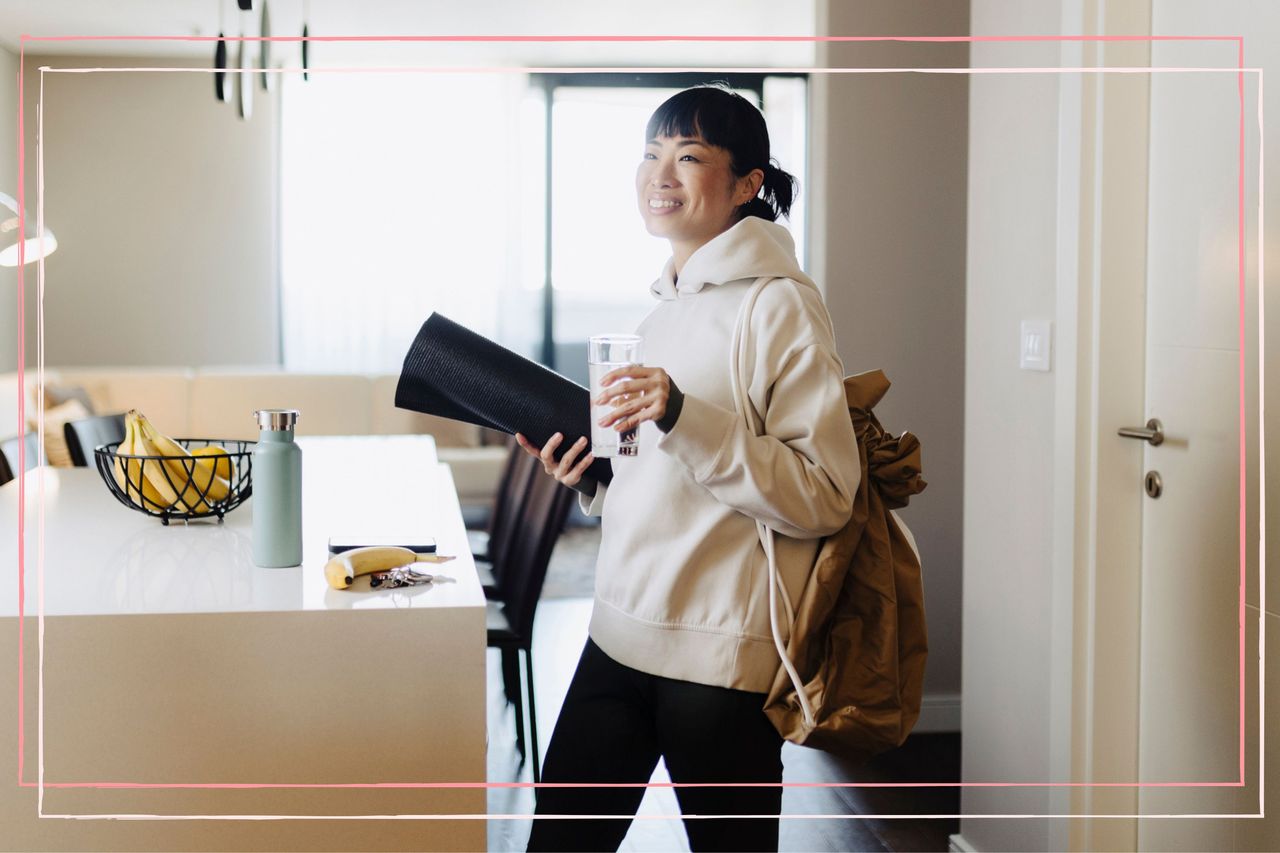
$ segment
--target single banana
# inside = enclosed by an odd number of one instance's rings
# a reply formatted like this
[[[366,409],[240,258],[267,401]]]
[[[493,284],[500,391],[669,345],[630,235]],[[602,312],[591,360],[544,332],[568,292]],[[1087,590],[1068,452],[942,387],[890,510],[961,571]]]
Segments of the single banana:
[[[349,550],[332,557],[325,566],[325,576],[328,583],[333,589],[342,590],[351,586],[355,577],[372,573],[401,567],[417,562],[418,558],[415,552],[406,548],[386,546],[368,546]]]
[[[204,499],[215,501],[226,499],[230,491],[229,482],[216,475],[215,470],[218,461],[214,459],[205,460],[198,458],[177,442],[157,430],[143,414],[139,413],[137,420],[140,432],[162,455],[172,458],[162,461],[174,486],[181,489],[179,500],[181,504],[195,512],[207,512],[211,509]],[[229,467],[230,460],[227,456],[226,461]]]
[[[144,472],[152,467],[150,462],[145,465],[142,461],[116,458],[114,463],[115,477],[129,499],[147,509],[160,512],[173,506],[173,500],[167,500],[150,481]],[[117,453],[128,456],[137,455],[144,455],[145,451],[138,444],[138,434],[135,412],[131,411],[126,416],[126,436],[117,449]]]
[[[216,457],[212,466],[215,476],[221,477],[229,482],[233,479],[232,460],[226,448],[216,445],[210,445],[191,450],[192,455],[198,457]]]
[[[143,466],[143,473],[160,496],[165,507],[176,507],[180,510],[188,510],[187,504],[179,499],[178,489],[185,490],[188,478],[180,463],[159,459],[149,459]],[[149,456],[162,456],[167,455],[151,441],[144,429],[144,422],[140,414],[131,409],[130,415],[134,416],[134,436],[133,451],[136,455]],[[177,465],[176,472],[171,466]]]
[[[130,491],[128,475],[124,461],[118,455],[123,454],[129,454],[131,450],[131,423],[126,415],[125,435],[116,448],[116,454],[113,458],[112,466],[114,479],[123,492],[128,496]]]

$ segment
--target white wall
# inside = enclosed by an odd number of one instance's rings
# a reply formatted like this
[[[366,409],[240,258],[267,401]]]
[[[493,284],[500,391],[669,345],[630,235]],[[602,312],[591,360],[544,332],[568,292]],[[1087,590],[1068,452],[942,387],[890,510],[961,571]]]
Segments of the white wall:
[[[965,364],[964,613],[963,672],[964,696],[962,767],[964,781],[1046,781],[1053,778],[1052,636],[1054,541],[1054,480],[1055,379],[1065,366],[1067,348],[1054,344],[1055,372],[1032,372],[1019,369],[1019,327],[1022,320],[1050,321],[1061,331],[1056,303],[1059,75],[972,75],[969,102],[969,213]],[[1032,34],[1057,32],[1061,10],[1058,2],[1023,3],[1012,0],[972,0],[971,28],[974,34]],[[1044,820],[962,821],[964,839],[978,850],[1053,849]],[[964,788],[961,811],[1032,814],[1049,812],[1049,788]],[[1059,44],[1044,42],[1015,45],[973,43],[971,66],[1058,66]]]
[[[812,93],[813,143],[812,186],[807,188],[813,242],[810,254],[816,280],[824,287],[846,373],[882,368],[893,385],[877,413],[885,428],[895,433],[908,430],[921,438],[926,489],[901,513],[916,537],[922,555],[929,636],[923,726],[958,729],[961,685],[961,563],[965,376],[964,357],[967,76],[944,74],[815,74]],[[853,3],[819,0],[819,32],[832,35],[967,35],[969,4],[892,0]],[[817,65],[827,67],[965,67],[967,44],[883,43],[820,44]]]
[[[1101,93],[1097,114],[1113,131],[1090,127],[1089,97],[1082,115],[1081,87],[1105,94],[1116,100],[1122,95],[1115,83],[1091,83],[1067,75],[974,77],[970,90],[970,220],[966,348],[964,738],[963,777],[968,782],[1115,778],[1104,763],[1109,751],[1119,763],[1133,764],[1137,742],[1109,741],[1067,710],[1086,706],[1109,720],[1133,714],[1137,696],[1134,648],[1100,645],[1089,649],[1089,634],[1108,619],[1107,584],[1123,584],[1133,573],[1107,572],[1093,580],[1072,575],[1070,506],[1054,498],[1072,490],[1073,468],[1061,466],[1064,423],[1073,424],[1075,378],[1017,371],[1015,357],[1017,322],[1027,317],[1056,321],[1055,374],[1080,368],[1081,388],[1088,384],[1090,312],[1106,310],[1105,319],[1118,317],[1115,305],[1088,305],[1087,296],[1075,292],[1075,223],[1066,219],[1078,202],[1082,232],[1079,282],[1085,282],[1086,265],[1096,266],[1101,279],[1117,273],[1116,256],[1106,244],[1136,238],[1139,246],[1146,231],[1140,215],[1129,212],[1138,225],[1136,236],[1113,218],[1115,201],[1084,197],[1105,160],[1125,161],[1146,139],[1114,140],[1116,119]],[[973,34],[1107,33],[1201,35],[1208,32],[1245,35],[1246,66],[1276,65],[1280,15],[1272,7],[1245,1],[1216,4],[1211,9],[1197,0],[1156,0],[1142,17],[1142,5],[1127,0],[1055,0],[1031,5],[1018,0],[971,0]],[[963,819],[963,842],[972,849],[1211,849],[1197,842],[1208,821],[1097,821],[1089,837],[1081,834],[1085,821]],[[973,46],[972,65],[1123,65],[1149,63],[1130,56],[1054,43]],[[961,809],[965,814],[1065,812],[1085,790],[963,788]],[[1246,658],[1246,786],[1238,792],[1237,811],[1257,810],[1256,626],[1261,606],[1253,561],[1244,616],[1248,637]],[[1233,841],[1212,849],[1280,849],[1273,802],[1267,820],[1223,820],[1213,830]],[[1083,812],[1130,812],[1139,799],[1131,787],[1092,790]],[[1149,64],[1218,66],[1235,60],[1158,44]],[[1170,812],[1215,811],[1220,803],[1193,795]],[[1227,223],[1209,222],[1207,212],[1201,226],[1206,231],[1234,229],[1234,209]],[[1076,353],[1067,333],[1078,319],[1083,350]],[[1249,516],[1249,555],[1257,547],[1255,515]],[[1247,303],[1247,342],[1257,321],[1252,302]],[[1277,776],[1274,743],[1268,745],[1268,776]],[[1247,429],[1256,433],[1256,410],[1250,396]],[[1253,232],[1247,231],[1249,274],[1253,274]],[[1251,385],[1256,351],[1246,354],[1246,370]],[[1266,426],[1273,447],[1279,435],[1274,418]],[[1270,694],[1277,690],[1274,666],[1266,674]],[[1092,427],[1094,413],[1082,411],[1082,430]],[[1246,122],[1253,123],[1253,101],[1246,97]],[[1092,666],[1096,696],[1084,688]],[[1270,366],[1276,344],[1273,330],[1266,355]],[[1267,605],[1267,629],[1280,619]],[[1089,518],[1076,517],[1078,530],[1088,532]],[[1277,471],[1270,471],[1268,491],[1275,491]],[[1258,459],[1250,447],[1250,480]],[[1089,231],[1090,216],[1097,215],[1097,233]],[[1278,383],[1272,368],[1267,391]]]
[[[216,102],[209,73],[46,73],[44,83],[45,220],[59,238],[59,249],[46,261],[45,350],[48,365],[203,365],[276,363],[279,356],[276,246],[278,97],[256,89],[253,118],[241,122],[232,104]],[[175,61],[28,56],[26,67],[26,188],[33,209],[36,190],[36,104],[39,99],[40,67],[173,66]],[[27,364],[34,366],[35,298],[29,299]],[[0,352],[14,350],[6,329]],[[29,273],[28,294],[34,296],[35,274]]]

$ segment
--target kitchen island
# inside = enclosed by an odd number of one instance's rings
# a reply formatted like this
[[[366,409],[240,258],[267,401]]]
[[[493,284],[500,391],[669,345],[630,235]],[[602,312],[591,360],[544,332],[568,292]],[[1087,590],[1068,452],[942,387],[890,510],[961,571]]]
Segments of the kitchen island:
[[[0,631],[4,689],[0,691],[0,773],[10,780],[0,803],[0,848],[28,850],[94,849],[273,850],[484,849],[485,829],[485,812],[485,607],[448,467],[438,463],[429,436],[302,438],[304,563],[293,569],[261,569],[251,563],[252,499],[218,522],[167,525],[118,504],[94,468],[32,470],[26,476],[23,713],[18,715],[18,481],[0,487],[0,550],[11,569],[0,589]],[[353,591],[332,591],[323,580],[328,536],[434,536],[440,553],[456,559],[428,567],[440,582],[395,590],[373,590],[361,578]]]

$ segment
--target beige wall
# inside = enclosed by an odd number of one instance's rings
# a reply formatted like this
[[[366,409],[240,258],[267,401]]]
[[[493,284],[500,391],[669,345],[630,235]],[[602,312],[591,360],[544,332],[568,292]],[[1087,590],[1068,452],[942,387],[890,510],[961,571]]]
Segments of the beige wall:
[[[17,194],[17,100],[16,85],[18,62],[15,54],[0,47],[0,191],[16,198]],[[17,320],[16,273],[15,268],[0,267],[0,372],[11,371],[17,367]],[[0,423],[0,438],[18,433],[16,424]],[[0,216],[8,215],[5,210]]]
[[[59,238],[59,249],[46,261],[45,350],[48,365],[219,365],[276,363],[279,353],[276,245],[278,96],[255,89],[254,113],[250,121],[240,121],[232,104],[216,102],[210,74],[116,72],[44,75],[45,219]],[[61,56],[26,58],[27,193],[35,199],[35,105],[39,97],[40,67],[173,66],[174,61]],[[34,314],[29,309],[27,359],[34,365]],[[14,347],[0,339],[0,353]]]
[[[882,368],[894,386],[877,410],[884,427],[896,433],[907,429],[921,437],[926,488],[902,514],[917,539],[923,562],[930,646],[925,686],[927,715],[959,723],[962,572],[961,568],[964,407],[967,78],[963,74],[815,74],[813,89],[814,150],[809,197],[813,235],[811,255],[815,278],[824,286],[846,373]],[[832,35],[967,35],[969,3],[887,0],[853,3],[819,0],[819,32]],[[829,67],[965,67],[969,56],[966,44],[883,43],[821,44],[817,65]]]

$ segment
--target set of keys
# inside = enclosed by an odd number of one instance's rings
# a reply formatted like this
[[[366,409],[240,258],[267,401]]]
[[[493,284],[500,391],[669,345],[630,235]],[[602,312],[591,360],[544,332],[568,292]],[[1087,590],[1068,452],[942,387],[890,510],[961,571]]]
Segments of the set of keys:
[[[435,575],[416,570],[412,564],[382,572],[370,573],[370,587],[375,588],[396,588],[429,584],[437,579]]]

